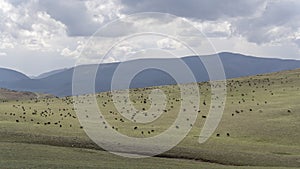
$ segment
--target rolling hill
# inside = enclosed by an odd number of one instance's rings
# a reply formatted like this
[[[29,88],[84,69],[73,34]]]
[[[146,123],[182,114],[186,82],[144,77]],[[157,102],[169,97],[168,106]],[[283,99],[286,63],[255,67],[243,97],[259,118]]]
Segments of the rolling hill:
[[[113,75],[120,64],[126,70],[122,72],[121,81],[117,89],[125,89],[129,87],[122,83],[129,79],[128,72],[133,69],[139,67],[143,68],[143,65],[147,65],[150,63],[154,65],[162,65],[166,67],[172,68],[176,67],[176,63],[179,61],[183,61],[190,69],[194,75],[197,82],[209,81],[207,70],[199,58],[195,56],[188,57],[169,59],[143,59],[128,61],[120,63],[112,63],[97,65],[83,65],[61,71],[41,79],[27,79],[16,82],[0,82],[0,87],[8,88],[15,90],[48,93],[58,96],[67,96],[72,95],[72,81],[74,69],[79,72],[80,80],[78,83],[84,83],[93,70],[97,70],[97,74],[95,80],[95,92],[109,91],[111,88],[111,83]],[[226,76],[228,79],[233,78],[262,74],[300,68],[300,61],[253,57],[244,55],[224,52],[219,54],[221,61],[222,61]],[[157,69],[148,69],[142,71],[135,76],[131,82],[129,88],[136,88],[154,86],[176,84],[176,81],[167,73]],[[189,83],[185,76],[181,76],[179,80],[183,83]],[[202,59],[209,59],[211,56],[201,56]],[[180,74],[181,70],[177,69],[175,73]],[[90,91],[84,91],[80,94],[92,92]]]
[[[41,74],[37,76],[30,78],[33,79],[40,79],[45,78],[49,76],[55,75],[56,74],[67,70],[67,68],[63,68],[65,69],[59,69],[47,72]]]
[[[52,95],[48,94],[42,94],[30,92],[22,91],[17,91],[1,88],[0,89],[0,101],[4,101],[19,100],[25,100],[41,98],[49,98],[53,97]]]
[[[4,68],[0,68],[0,82],[11,82],[15,81],[26,80],[31,79],[28,77],[24,74],[14,70]]]
[[[18,100],[19,98],[19,100],[30,99],[37,98],[37,95],[35,93],[29,92],[22,92],[16,91],[0,88],[0,101],[14,100]]]

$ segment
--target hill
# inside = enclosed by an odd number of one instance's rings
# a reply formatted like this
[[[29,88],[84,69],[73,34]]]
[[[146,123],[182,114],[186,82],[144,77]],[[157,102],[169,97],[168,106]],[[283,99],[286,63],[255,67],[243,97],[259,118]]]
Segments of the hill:
[[[29,99],[37,98],[37,95],[35,93],[29,92],[22,92],[16,91],[0,88],[0,100],[15,100],[22,99],[20,100]]]
[[[67,70],[67,68],[63,68],[65,69],[59,69],[47,72],[41,74],[32,78],[33,79],[40,79],[45,78],[49,76],[55,75],[56,74]]]
[[[128,88],[124,83],[130,78],[128,72],[138,67],[142,68],[150,63],[153,65],[162,65],[168,68],[178,67],[177,65],[178,61],[183,61],[190,69],[194,75],[197,82],[203,82],[209,80],[208,74],[201,60],[195,56],[188,57],[169,59],[143,59],[128,61],[120,63],[112,63],[97,65],[83,65],[68,69],[41,79],[32,79],[22,80],[22,82],[0,82],[0,87],[23,91],[28,91],[44,93],[49,93],[58,96],[67,96],[72,95],[72,83],[73,73],[75,68],[81,78],[79,83],[85,83],[92,71],[97,70],[97,74],[95,80],[95,87],[96,92],[110,91],[112,78],[118,66],[122,65],[123,69],[121,78],[123,83],[118,84],[118,89],[124,89]],[[288,60],[264,58],[254,57],[231,53],[220,53],[219,55],[224,67],[225,74],[227,79],[275,72],[300,68],[300,61],[294,60]],[[155,69],[147,69],[137,74],[131,82],[129,88],[136,88],[176,84],[176,81],[167,73],[161,70]],[[186,79],[186,76],[180,76],[180,81],[184,83],[189,83],[190,81]],[[204,60],[209,60],[210,56],[200,56]],[[177,68],[175,74],[181,74],[181,70]],[[88,93],[91,91],[84,91],[82,93]]]
[[[174,148],[156,157],[145,159],[130,159],[113,155],[94,144],[84,132],[85,127],[79,123],[78,116],[83,116],[87,121],[92,120],[91,114],[74,113],[73,101],[72,97],[37,99],[25,101],[11,101],[0,104],[0,150],[0,168],[112,168],[163,168],[185,168],[246,169],[261,169],[270,168],[275,169],[300,168],[300,106],[297,102],[300,98],[298,83],[300,83],[300,69],[295,70],[233,79],[227,79],[227,98],[222,119],[217,129],[209,140],[202,144],[198,143],[199,135],[208,115],[208,110],[216,108],[211,106],[211,100],[217,99],[210,91],[210,83],[198,83],[201,95],[199,104],[200,108],[197,119],[187,137]],[[176,85],[131,89],[130,98],[136,108],[140,112],[150,108],[151,100],[149,96],[153,89],[159,89],[165,93],[167,101],[165,111],[156,121],[148,123],[135,123],[123,116],[126,109],[119,112],[113,104],[111,92],[104,92],[95,94],[99,108],[102,112],[107,123],[100,125],[114,130],[128,136],[140,138],[147,138],[156,136],[168,129],[177,117],[180,105],[180,94]],[[82,101],[89,106],[91,102],[85,94]],[[188,108],[186,112],[197,111],[193,108]],[[186,124],[190,123],[189,119],[185,119]],[[161,146],[162,142],[156,145]],[[137,141],[136,146],[140,146]],[[119,140],[110,140],[114,142]]]
[[[48,94],[40,94],[31,92],[17,91],[1,88],[0,89],[0,101],[18,100],[25,100],[41,98],[49,98],[54,97]]]
[[[28,77],[24,74],[14,70],[4,68],[0,68],[0,82],[11,82],[15,81],[26,80],[31,79]]]

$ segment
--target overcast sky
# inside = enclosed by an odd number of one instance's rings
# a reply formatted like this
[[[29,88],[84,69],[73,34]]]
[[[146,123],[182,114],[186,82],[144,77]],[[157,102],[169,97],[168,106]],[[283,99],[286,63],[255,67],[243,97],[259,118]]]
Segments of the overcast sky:
[[[176,37],[183,37],[188,44],[194,48],[208,49],[198,36],[205,36],[211,43],[216,52],[226,51],[258,56],[265,57],[287,58],[300,59],[300,0],[294,0],[173,0],[0,0],[0,67],[16,69],[28,75],[35,75],[58,68],[72,67],[80,60],[84,60],[88,63],[93,63],[93,58],[105,55],[113,44],[123,37],[138,33],[142,30],[158,30]],[[110,62],[127,60],[125,56],[130,55],[145,57],[158,56],[170,53],[184,56],[190,53],[182,51],[183,45],[179,42],[163,36],[151,35],[140,35],[118,44],[104,60],[104,62]],[[108,23],[119,18],[127,18],[128,15],[142,12],[156,12],[173,14],[169,16],[162,14],[149,19],[146,14],[136,15],[112,24]],[[195,28],[188,28],[187,23],[202,31],[201,35],[191,30]],[[212,52],[211,50],[200,50],[202,55]],[[95,34],[96,38],[89,39],[99,28],[101,33]],[[107,29],[100,29],[108,24]],[[158,49],[162,51],[160,52],[151,49]],[[86,46],[87,42],[93,43]]]

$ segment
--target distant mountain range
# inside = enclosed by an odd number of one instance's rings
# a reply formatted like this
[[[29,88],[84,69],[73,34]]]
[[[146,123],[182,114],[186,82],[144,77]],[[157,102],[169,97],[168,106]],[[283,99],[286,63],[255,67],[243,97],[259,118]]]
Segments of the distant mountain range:
[[[54,70],[49,72],[43,73],[37,76],[29,77],[32,79],[40,79],[45,78],[52,75],[62,72],[67,70],[67,68],[63,68],[63,69]]]
[[[31,78],[28,77],[24,74],[14,70],[4,68],[0,68],[0,82],[9,82],[23,80],[27,80]]]
[[[79,72],[79,76],[81,77],[78,82],[84,84],[93,70],[98,70],[95,79],[95,92],[107,91],[111,89],[111,83],[114,73],[120,65],[123,67],[122,75],[119,79],[121,83],[117,87],[118,89],[122,89],[126,88],[125,83],[129,78],[128,72],[138,67],[143,67],[143,65],[162,65],[166,67],[173,68],[179,60],[184,62],[189,67],[197,82],[209,81],[208,73],[198,56],[189,56],[189,57],[165,59],[141,59],[128,61],[120,63],[110,63],[98,65],[82,65],[76,67],[76,72]],[[52,71],[41,75],[40,78],[32,79],[21,73],[12,70],[0,69],[0,87],[16,90],[36,92],[52,94],[58,96],[63,96],[72,95],[72,81],[74,68],[67,69],[64,69]],[[289,60],[266,58],[255,57],[232,53],[225,52],[219,54],[219,55],[224,67],[226,78],[232,78],[269,73],[300,68],[300,61],[296,60]],[[155,69],[146,69],[146,70],[139,72],[133,79],[130,84],[130,88],[134,88],[164,85],[176,84],[176,81],[167,73],[161,70]],[[189,83],[184,74],[180,76],[180,82],[185,83]],[[175,69],[179,76],[181,72],[180,68]],[[205,56],[200,56],[204,59],[210,57],[210,55]]]

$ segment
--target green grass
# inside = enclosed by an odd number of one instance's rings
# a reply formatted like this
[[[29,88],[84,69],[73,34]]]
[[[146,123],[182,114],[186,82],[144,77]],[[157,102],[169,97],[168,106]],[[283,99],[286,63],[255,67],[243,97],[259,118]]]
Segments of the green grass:
[[[1,168],[74,168],[119,168],[138,169],[143,168],[147,169],[166,168],[183,169],[181,168],[191,169],[189,168],[206,169],[208,168],[213,169],[220,169],[218,168],[227,169],[235,168],[238,169],[265,169],[270,167],[249,167],[235,166],[235,167],[196,161],[192,160],[172,159],[153,157],[139,160],[121,157],[102,151],[88,149],[64,147],[59,147],[53,146],[32,144],[16,143],[0,143],[1,149],[0,155],[1,157]],[[286,167],[271,167],[274,169],[283,169]]]
[[[1,148],[0,155],[0,168],[138,168],[248,168],[252,169],[261,168],[296,168],[300,166],[300,107],[298,103],[300,99],[300,91],[297,85],[300,84],[300,70],[294,70],[264,75],[227,80],[227,99],[223,116],[219,126],[211,138],[203,144],[198,143],[200,132],[206,119],[201,117],[207,115],[210,104],[211,95],[209,83],[199,83],[201,93],[200,110],[197,120],[187,137],[178,145],[169,151],[156,157],[141,159],[130,159],[113,155],[103,150],[91,141],[80,126],[72,104],[72,98],[45,98],[28,100],[12,101],[0,103],[0,144]],[[134,137],[151,137],[157,135],[167,129],[174,121],[180,107],[176,99],[180,99],[180,93],[177,86],[161,86],[151,88],[130,90],[130,98],[138,110],[149,109],[151,102],[148,97],[152,89],[159,89],[165,92],[167,99],[166,112],[154,122],[144,124],[131,122],[118,113],[111,101],[110,93],[101,93],[97,95],[99,107],[108,123],[121,133]],[[195,111],[193,108],[185,111]],[[88,104],[90,100],[83,100]],[[206,105],[202,104],[205,99]],[[153,130],[150,134],[146,133]]]

